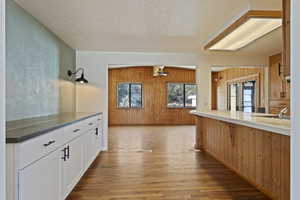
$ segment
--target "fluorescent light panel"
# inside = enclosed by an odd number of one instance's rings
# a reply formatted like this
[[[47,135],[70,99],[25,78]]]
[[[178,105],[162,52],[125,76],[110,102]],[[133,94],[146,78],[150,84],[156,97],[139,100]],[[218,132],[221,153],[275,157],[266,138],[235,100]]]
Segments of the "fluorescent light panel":
[[[246,46],[257,39],[265,35],[282,26],[282,19],[280,18],[250,18],[249,20],[240,26],[228,35],[209,48],[211,50],[218,50],[235,51],[240,49]]]

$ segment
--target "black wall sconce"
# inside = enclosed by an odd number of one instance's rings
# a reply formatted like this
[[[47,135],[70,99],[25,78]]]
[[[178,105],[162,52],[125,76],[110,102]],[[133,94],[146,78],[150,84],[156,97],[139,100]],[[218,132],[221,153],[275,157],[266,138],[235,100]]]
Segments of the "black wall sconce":
[[[82,84],[86,84],[89,82],[87,81],[89,80],[85,79],[84,74],[84,69],[82,68],[77,69],[75,72],[73,72],[70,70],[68,70],[68,76],[70,76],[75,75],[76,77],[76,74],[80,71],[82,71],[82,73],[80,77],[81,78],[76,78],[76,79],[75,81],[80,83]]]

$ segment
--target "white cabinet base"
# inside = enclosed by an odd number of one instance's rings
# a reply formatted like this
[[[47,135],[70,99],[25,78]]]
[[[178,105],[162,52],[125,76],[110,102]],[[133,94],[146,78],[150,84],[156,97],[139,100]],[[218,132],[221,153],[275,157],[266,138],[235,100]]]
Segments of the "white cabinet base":
[[[7,195],[6,200],[64,200],[69,194],[92,163],[100,152],[102,135],[97,129],[102,129],[102,121],[100,115],[98,116],[89,118],[43,135],[26,141],[22,143],[6,144],[6,165],[7,171],[6,175]]]
[[[19,196],[20,196],[19,200],[53,200],[57,199],[57,200],[61,199],[61,187],[60,183],[61,175],[61,154],[59,150],[58,150],[29,166],[20,171],[19,172]]]

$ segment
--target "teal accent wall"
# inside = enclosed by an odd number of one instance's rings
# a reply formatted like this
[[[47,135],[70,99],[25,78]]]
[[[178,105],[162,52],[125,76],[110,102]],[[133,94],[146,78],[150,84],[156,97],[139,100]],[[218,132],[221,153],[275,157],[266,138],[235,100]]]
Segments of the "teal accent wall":
[[[6,75],[6,120],[8,121],[21,119],[55,114],[63,112],[75,112],[75,89],[74,78],[72,81],[67,75],[67,69],[75,70],[76,51],[67,45],[54,34],[17,4],[12,0],[6,0],[6,50],[7,54]]]

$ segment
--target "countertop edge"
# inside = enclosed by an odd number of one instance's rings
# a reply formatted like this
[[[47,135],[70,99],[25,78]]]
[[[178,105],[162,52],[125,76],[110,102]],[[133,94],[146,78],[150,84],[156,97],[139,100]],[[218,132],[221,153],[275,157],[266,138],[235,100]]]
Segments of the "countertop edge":
[[[251,122],[251,121],[235,119],[219,116],[217,115],[209,114],[197,111],[190,111],[190,114],[202,117],[206,117],[223,121],[240,125],[245,126],[252,128],[258,129],[275,133],[287,136],[290,136],[290,129],[282,128],[274,126],[256,122]]]
[[[30,139],[46,134],[53,131],[64,127],[75,123],[81,121],[98,115],[103,114],[102,112],[99,112],[95,113],[85,116],[81,118],[60,124],[57,125],[49,128],[43,129],[39,131],[33,133],[29,135],[18,138],[12,138],[6,137],[6,144],[14,144],[21,143]]]

